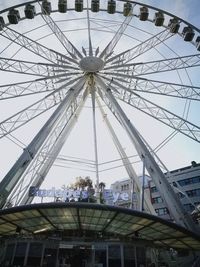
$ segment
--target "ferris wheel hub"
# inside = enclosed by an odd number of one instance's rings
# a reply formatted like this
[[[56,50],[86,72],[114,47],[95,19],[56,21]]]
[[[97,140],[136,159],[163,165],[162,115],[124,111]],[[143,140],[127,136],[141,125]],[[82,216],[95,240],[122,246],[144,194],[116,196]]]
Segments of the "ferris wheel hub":
[[[84,71],[87,72],[97,72],[103,69],[104,65],[104,61],[101,59],[97,57],[89,56],[88,57],[84,57],[79,63],[80,68]]]

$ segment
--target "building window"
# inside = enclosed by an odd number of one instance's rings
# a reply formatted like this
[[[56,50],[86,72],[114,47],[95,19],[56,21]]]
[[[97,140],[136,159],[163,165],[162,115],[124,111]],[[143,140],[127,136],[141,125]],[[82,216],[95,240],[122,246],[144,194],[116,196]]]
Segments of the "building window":
[[[155,212],[160,216],[164,215],[169,214],[169,212],[167,208],[165,207],[163,208],[155,209]]]
[[[185,196],[183,193],[179,192],[178,193],[179,198],[184,198]]]
[[[162,203],[163,201],[161,197],[154,197],[156,198],[152,198],[152,204],[158,203]]]
[[[190,212],[194,210],[195,208],[195,206],[190,203],[186,203],[188,204],[184,204],[184,207],[186,211]]]
[[[124,191],[129,190],[129,184],[125,184],[121,186],[121,191]]]
[[[196,176],[196,177],[189,178],[178,181],[178,184],[181,186],[186,186],[191,184],[200,183],[200,176]]]
[[[154,186],[155,187],[151,187],[151,193],[158,192],[157,188]]]
[[[188,196],[189,197],[193,197],[200,196],[200,188],[196,189],[186,191],[186,193]]]

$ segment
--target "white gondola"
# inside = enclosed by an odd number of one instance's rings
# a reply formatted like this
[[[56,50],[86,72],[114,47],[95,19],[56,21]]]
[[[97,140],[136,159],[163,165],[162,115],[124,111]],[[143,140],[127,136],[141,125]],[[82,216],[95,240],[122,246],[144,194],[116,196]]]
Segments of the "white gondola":
[[[186,28],[185,26],[182,32],[182,35],[184,39],[184,41],[192,41],[195,34],[192,28],[188,26]]]
[[[19,20],[20,20],[20,16],[19,11],[15,9],[11,9],[8,14],[8,17],[9,23],[14,24],[18,24]]]
[[[108,1],[107,12],[110,14],[114,14],[116,10],[116,2],[114,0],[110,0]]]
[[[146,7],[142,7],[140,8],[140,12],[139,19],[142,21],[146,21],[147,20],[149,15],[148,8]]]
[[[35,16],[36,15],[35,6],[31,5],[32,4],[27,4],[25,7],[24,11],[26,18],[31,19],[33,19]]]
[[[83,10],[83,0],[75,0],[75,11],[80,12],[84,11]]]
[[[154,21],[153,19],[155,26],[162,26],[164,22],[164,14],[161,12],[156,12],[155,14]]]
[[[92,0],[91,5],[91,11],[94,12],[99,12],[99,0]]]
[[[132,4],[129,2],[125,3],[124,4],[123,15],[125,16],[129,16],[131,14],[132,8]]]
[[[0,17],[0,30],[4,30],[3,29],[5,25],[5,22],[3,17],[1,15]]]
[[[51,11],[52,11],[51,4],[49,1],[45,0],[43,0],[42,3],[42,12],[43,14],[47,14],[50,15]]]
[[[58,11],[61,13],[66,13],[67,11],[67,0],[59,0],[58,3]]]
[[[199,35],[196,39],[195,43],[196,45],[197,50],[200,51],[200,37]]]
[[[173,18],[171,19],[170,20],[168,26],[170,30],[171,33],[178,33],[178,31],[180,27],[180,26],[179,22],[177,18]]]

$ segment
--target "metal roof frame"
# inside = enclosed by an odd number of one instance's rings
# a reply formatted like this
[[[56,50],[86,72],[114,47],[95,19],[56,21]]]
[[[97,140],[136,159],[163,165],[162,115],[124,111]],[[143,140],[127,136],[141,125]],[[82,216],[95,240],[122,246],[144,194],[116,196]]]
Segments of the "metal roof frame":
[[[5,238],[9,238],[16,235],[16,230],[20,229],[22,235],[30,234],[34,236],[41,234],[50,235],[54,232],[58,231],[63,232],[71,233],[72,237],[75,231],[81,238],[83,233],[86,237],[88,232],[101,233],[101,238],[115,237],[124,242],[132,242],[140,240],[152,245],[152,247],[161,247],[192,250],[200,250],[200,235],[190,231],[176,224],[146,213],[119,207],[90,203],[72,202],[68,203],[60,202],[54,202],[52,203],[43,203],[20,206],[2,210],[0,210],[0,237]]]

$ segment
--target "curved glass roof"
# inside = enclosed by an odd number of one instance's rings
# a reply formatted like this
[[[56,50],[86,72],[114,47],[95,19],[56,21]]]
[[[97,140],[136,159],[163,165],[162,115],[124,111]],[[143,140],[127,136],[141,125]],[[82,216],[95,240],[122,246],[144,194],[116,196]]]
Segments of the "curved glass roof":
[[[25,234],[27,233],[34,234],[43,233],[48,234],[48,232],[59,231],[73,234],[76,230],[78,234],[82,232],[87,233],[101,233],[101,237],[113,236],[126,241],[142,240],[145,241],[153,246],[170,247],[178,249],[200,250],[200,235],[189,231],[182,227],[170,222],[164,220],[158,217],[144,213],[128,209],[111,206],[86,203],[72,202],[74,203],[46,203],[21,206],[3,210],[0,211],[0,237],[15,235],[20,228],[21,232]]]

